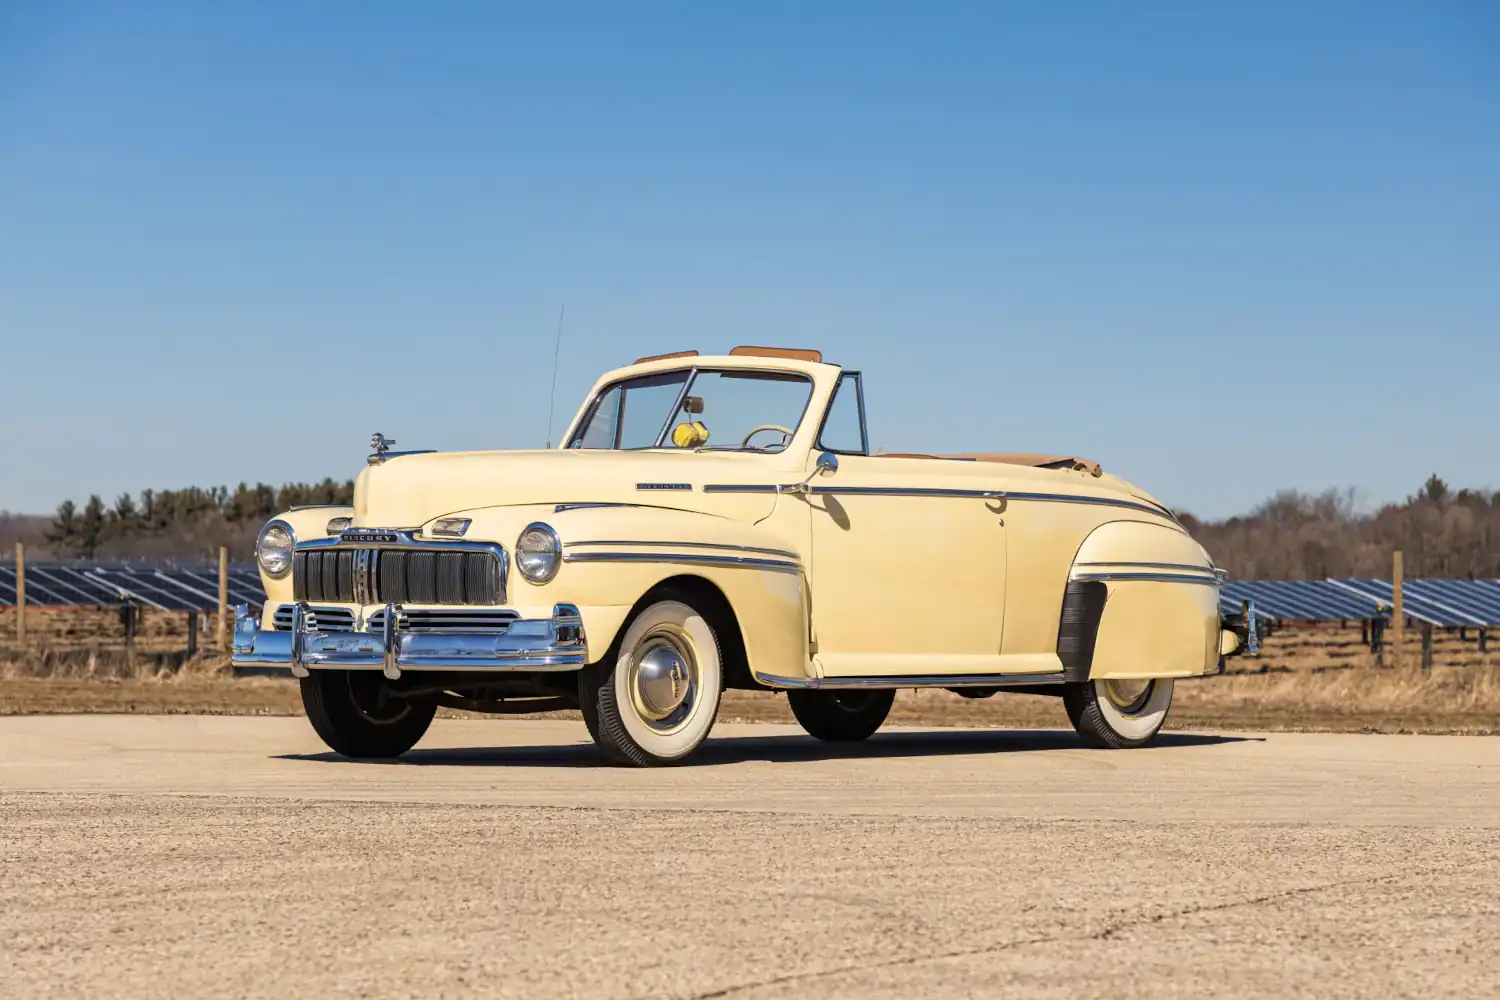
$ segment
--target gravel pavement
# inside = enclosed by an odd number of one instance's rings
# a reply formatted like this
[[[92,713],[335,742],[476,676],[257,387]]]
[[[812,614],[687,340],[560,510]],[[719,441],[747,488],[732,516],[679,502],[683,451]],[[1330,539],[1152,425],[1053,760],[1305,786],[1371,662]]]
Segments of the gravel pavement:
[[[230,717],[73,716],[0,718],[0,958],[6,997],[454,997],[578,998],[1259,997],[1500,997],[1500,742],[1493,738],[1331,735],[1169,735],[1158,748],[1124,752],[1085,751],[1069,733],[892,730],[849,750],[818,745],[785,725],[721,725],[695,766],[645,771],[601,767],[577,722],[440,720],[418,749],[398,763],[354,763],[325,752],[302,719]]]

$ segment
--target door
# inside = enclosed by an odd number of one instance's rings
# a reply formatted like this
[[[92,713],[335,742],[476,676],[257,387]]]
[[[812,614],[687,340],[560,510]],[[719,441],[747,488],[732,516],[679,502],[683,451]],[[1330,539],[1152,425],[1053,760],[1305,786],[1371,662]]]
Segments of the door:
[[[983,470],[970,463],[930,459],[841,455],[836,472],[814,478],[803,498],[812,509],[812,561],[810,583],[815,659],[825,676],[935,676],[1003,672],[1000,656],[1006,594],[1007,550],[1003,500],[988,495]]]

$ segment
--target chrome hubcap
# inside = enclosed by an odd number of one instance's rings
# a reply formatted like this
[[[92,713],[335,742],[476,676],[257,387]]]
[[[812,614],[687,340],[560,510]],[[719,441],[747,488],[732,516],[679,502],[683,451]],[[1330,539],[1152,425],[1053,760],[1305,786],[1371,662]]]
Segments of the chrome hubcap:
[[[637,646],[631,661],[631,697],[638,715],[650,728],[665,731],[675,728],[692,712],[698,685],[698,669],[691,643],[686,635],[671,627],[662,627],[647,634]]]
[[[1123,714],[1133,714],[1143,709],[1149,699],[1153,689],[1153,680],[1144,680],[1126,679],[1122,680],[1105,680],[1098,682],[1102,692],[1109,702]]]

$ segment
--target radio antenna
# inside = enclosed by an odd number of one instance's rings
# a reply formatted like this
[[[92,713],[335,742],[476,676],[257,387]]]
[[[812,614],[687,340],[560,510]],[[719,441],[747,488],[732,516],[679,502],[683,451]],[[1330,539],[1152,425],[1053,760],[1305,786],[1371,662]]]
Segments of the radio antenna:
[[[555,405],[556,384],[562,328],[565,311],[565,302],[561,304],[555,339],[554,362],[552,374],[547,427],[547,442],[546,447],[550,450],[552,446],[552,433]]]

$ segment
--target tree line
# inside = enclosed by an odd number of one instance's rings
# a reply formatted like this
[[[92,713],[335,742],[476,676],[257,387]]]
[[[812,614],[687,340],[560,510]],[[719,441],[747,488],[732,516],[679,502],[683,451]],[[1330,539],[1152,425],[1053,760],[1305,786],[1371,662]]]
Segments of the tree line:
[[[1451,488],[1435,475],[1417,493],[1400,502],[1361,512],[1352,491],[1280,492],[1246,514],[1222,520],[1204,520],[1179,511],[1180,519],[1220,565],[1236,579],[1313,579],[1329,577],[1390,577],[1392,552],[1403,550],[1406,574],[1413,577],[1500,578],[1500,492]],[[110,507],[94,495],[79,509],[71,500],[60,504],[52,521],[0,515],[0,541],[26,540],[53,557],[214,559],[220,544],[229,546],[233,559],[249,560],[257,533],[266,520],[289,507],[304,504],[346,504],[352,502],[353,483],[326,479],[321,483],[272,486],[265,484],[155,491],[121,495]]]
[[[255,537],[266,520],[291,507],[310,504],[350,504],[353,497],[353,481],[337,482],[330,478],[318,483],[292,483],[276,487],[263,483],[238,485],[233,491],[226,487],[192,487],[176,490],[143,490],[137,495],[123,493],[108,507],[96,493],[80,509],[71,499],[62,502],[42,536],[54,556],[87,558],[214,558],[220,545],[229,545],[233,559],[250,559]]]
[[[1179,515],[1184,524],[1233,579],[1391,578],[1393,551],[1402,550],[1405,574],[1412,577],[1451,578],[1500,578],[1500,492],[1468,489],[1453,490],[1434,474],[1418,492],[1400,503],[1387,504],[1372,512],[1359,512],[1353,492],[1332,490],[1316,494],[1287,491],[1276,494],[1246,515],[1205,522],[1186,514]]]

